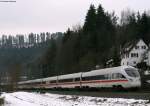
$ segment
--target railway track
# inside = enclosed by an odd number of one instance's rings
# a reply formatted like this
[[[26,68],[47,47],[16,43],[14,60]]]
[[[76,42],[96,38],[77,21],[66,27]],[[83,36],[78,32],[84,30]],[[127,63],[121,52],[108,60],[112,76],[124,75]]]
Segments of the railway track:
[[[132,92],[134,91],[130,92],[132,91],[125,91],[127,92],[121,91],[117,92],[113,92],[107,91],[109,92],[103,91],[105,92],[99,91],[48,91],[46,92],[57,94],[73,95],[87,96],[98,97],[115,98],[124,98],[133,99],[131,98],[138,99],[143,99],[150,100],[150,91],[145,91],[147,92],[142,91],[138,91]]]

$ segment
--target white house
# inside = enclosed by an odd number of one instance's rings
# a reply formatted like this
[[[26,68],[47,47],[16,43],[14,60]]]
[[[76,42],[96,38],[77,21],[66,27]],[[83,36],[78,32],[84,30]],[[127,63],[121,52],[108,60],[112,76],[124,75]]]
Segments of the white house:
[[[147,62],[149,67],[150,65],[150,44],[149,46],[149,50],[148,48],[147,55],[148,59]]]
[[[144,62],[148,62],[144,60],[149,60],[144,58],[146,58],[146,57],[148,58],[149,57],[150,58],[149,56],[147,57],[148,51],[148,45],[141,39],[137,40],[134,41],[130,42],[129,42],[126,44],[125,45],[122,49],[121,52],[121,65],[128,65],[135,66],[138,64],[136,63]],[[150,55],[150,51],[149,54]]]

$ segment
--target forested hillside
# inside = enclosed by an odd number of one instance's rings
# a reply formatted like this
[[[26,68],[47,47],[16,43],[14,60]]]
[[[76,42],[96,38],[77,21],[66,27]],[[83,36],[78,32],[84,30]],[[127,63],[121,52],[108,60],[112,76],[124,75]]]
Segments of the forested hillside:
[[[39,78],[46,77],[63,74],[73,73],[87,71],[92,70],[97,68],[101,68],[108,67],[109,64],[107,64],[109,60],[112,60],[111,66],[116,66],[120,65],[120,50],[126,42],[141,38],[148,44],[150,41],[150,14],[147,12],[142,13],[136,12],[132,12],[129,10],[122,11],[120,19],[114,13],[109,13],[105,11],[103,7],[100,4],[97,8],[93,5],[91,5],[86,15],[84,25],[77,25],[72,28],[68,28],[64,35],[56,38],[52,38],[48,41],[41,48],[37,47],[33,47],[28,49],[23,48],[21,49],[0,49],[0,62],[1,70],[7,67],[3,67],[15,63],[21,65],[21,75],[25,76],[29,79]],[[11,69],[6,69],[9,70]]]
[[[49,48],[46,55],[45,56],[46,60],[47,60],[45,64],[49,67],[47,71],[48,74],[45,75],[50,76],[69,73],[81,72],[95,69],[96,67],[101,68],[108,67],[108,61],[112,60],[111,66],[116,66],[120,65],[120,49],[123,48],[124,44],[130,41],[141,38],[148,44],[150,39],[150,15],[149,13],[145,11],[144,13],[134,12],[128,9],[124,11],[122,11],[121,16],[120,18],[116,16],[114,12],[113,13],[109,13],[105,11],[103,7],[100,5],[96,8],[92,5],[91,5],[86,15],[84,24],[83,26],[77,25],[71,29],[70,27],[66,32],[65,32],[63,37],[61,43],[53,42],[53,47]]]

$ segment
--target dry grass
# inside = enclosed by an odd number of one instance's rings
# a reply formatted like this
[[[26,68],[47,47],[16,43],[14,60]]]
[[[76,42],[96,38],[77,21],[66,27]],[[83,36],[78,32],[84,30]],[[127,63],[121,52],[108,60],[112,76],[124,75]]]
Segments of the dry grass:
[[[3,106],[4,102],[5,97],[4,99],[4,97],[0,97],[0,106]]]

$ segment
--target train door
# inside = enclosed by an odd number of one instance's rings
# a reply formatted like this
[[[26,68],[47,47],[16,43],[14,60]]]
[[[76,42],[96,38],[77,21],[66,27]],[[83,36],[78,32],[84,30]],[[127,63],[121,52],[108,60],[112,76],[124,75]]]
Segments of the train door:
[[[80,88],[82,88],[82,74],[84,73],[81,73],[80,80]]]
[[[109,81],[110,79],[111,81],[111,74],[106,74],[109,76],[107,77]]]
[[[59,86],[59,80],[57,75],[56,84],[56,88],[60,87]]]

